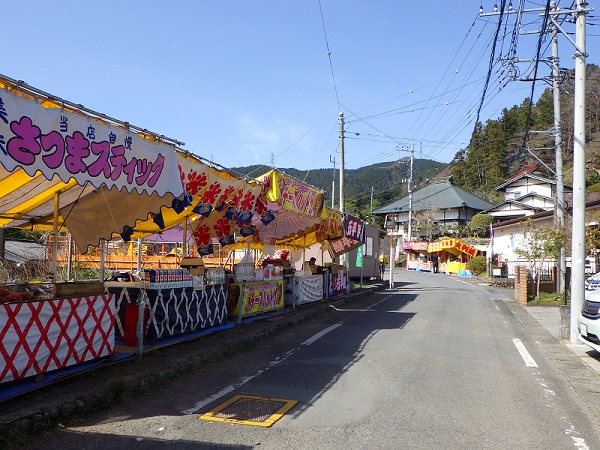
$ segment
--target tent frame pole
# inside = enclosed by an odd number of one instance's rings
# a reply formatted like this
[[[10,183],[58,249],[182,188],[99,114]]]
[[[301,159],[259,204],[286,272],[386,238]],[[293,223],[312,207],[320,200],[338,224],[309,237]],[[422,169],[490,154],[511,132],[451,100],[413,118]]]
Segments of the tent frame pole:
[[[52,252],[52,265],[51,269],[53,282],[57,282],[57,263],[58,241],[58,233],[59,225],[58,227],[59,207],[59,202],[60,194],[57,190],[54,195],[54,205],[53,228],[53,232],[54,238]]]

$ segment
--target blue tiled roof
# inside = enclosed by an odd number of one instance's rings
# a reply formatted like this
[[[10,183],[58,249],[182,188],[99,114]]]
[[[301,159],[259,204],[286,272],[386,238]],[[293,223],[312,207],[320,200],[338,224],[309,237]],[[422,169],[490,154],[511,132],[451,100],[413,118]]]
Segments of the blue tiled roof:
[[[455,209],[467,207],[468,208],[483,211],[493,206],[479,197],[463,189],[448,182],[439,182],[437,183],[431,183],[414,191],[413,194],[413,203],[412,207],[413,211],[417,211],[433,209]],[[373,210],[373,214],[385,214],[405,212],[409,212],[409,199],[408,195],[384,206]]]

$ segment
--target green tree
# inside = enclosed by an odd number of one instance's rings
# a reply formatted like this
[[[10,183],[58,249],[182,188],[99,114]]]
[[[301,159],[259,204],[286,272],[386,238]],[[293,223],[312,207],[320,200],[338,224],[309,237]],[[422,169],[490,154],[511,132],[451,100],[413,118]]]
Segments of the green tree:
[[[548,226],[534,227],[532,220],[528,219],[523,225],[523,234],[522,247],[514,249],[517,254],[526,258],[530,265],[530,269],[531,273],[535,274],[536,282],[536,299],[539,299],[539,291],[541,276],[541,269],[545,260],[559,258],[561,249],[565,246],[568,230],[564,227],[552,227]]]
[[[476,214],[471,220],[469,226],[470,231],[476,236],[482,237],[486,232],[490,225],[494,220],[492,215],[486,214]]]

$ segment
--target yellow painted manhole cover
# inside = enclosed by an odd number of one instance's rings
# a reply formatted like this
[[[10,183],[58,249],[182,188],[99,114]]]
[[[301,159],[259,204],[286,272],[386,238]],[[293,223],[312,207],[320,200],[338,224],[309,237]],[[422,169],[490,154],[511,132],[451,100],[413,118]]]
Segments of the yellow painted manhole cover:
[[[235,396],[212,410],[200,416],[199,419],[249,425],[268,427],[272,425],[278,420],[298,402],[297,400],[289,400],[274,398],[266,398],[241,394]]]

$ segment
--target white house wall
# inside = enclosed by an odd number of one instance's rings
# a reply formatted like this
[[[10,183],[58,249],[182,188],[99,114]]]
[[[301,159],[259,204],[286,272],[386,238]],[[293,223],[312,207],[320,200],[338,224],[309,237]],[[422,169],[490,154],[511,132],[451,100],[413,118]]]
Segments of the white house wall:
[[[533,208],[542,208],[546,210],[554,209],[554,203],[553,199],[537,196],[529,196],[520,200],[520,201],[525,204]]]
[[[514,224],[498,227],[494,226],[494,232],[493,253],[496,255],[501,255],[504,261],[514,261],[520,259],[516,252],[516,249],[523,248],[523,223],[519,224]],[[535,227],[548,226],[552,226],[554,220],[552,216],[537,219],[534,223]]]
[[[505,199],[515,199],[530,193],[534,193],[541,196],[549,197],[553,197],[553,186],[549,183],[533,179],[528,177],[524,177],[512,183],[505,188]]]

